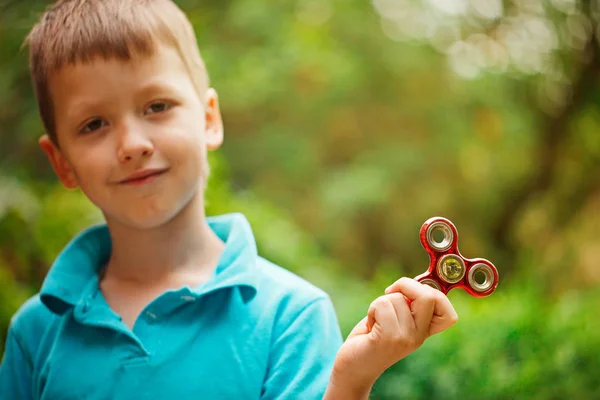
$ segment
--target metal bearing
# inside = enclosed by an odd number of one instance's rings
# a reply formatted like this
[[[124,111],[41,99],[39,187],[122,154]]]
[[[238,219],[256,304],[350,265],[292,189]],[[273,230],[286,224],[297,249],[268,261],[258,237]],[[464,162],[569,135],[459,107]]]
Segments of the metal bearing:
[[[466,271],[465,265],[462,259],[458,256],[454,254],[446,254],[438,260],[436,268],[438,276],[446,282],[452,284],[456,283],[463,279],[465,275]]]
[[[431,224],[427,229],[427,241],[431,247],[438,251],[444,251],[450,248],[454,240],[454,235],[452,230],[450,226],[444,222],[440,221]],[[445,237],[439,242],[434,239],[433,235],[437,231],[441,231]]]
[[[478,292],[484,292],[488,290],[493,286],[494,282],[494,274],[492,269],[489,265],[482,263],[478,263],[471,268],[468,275],[468,282],[472,289]],[[477,282],[475,278],[475,273],[482,273],[485,279],[482,283]]]
[[[441,289],[439,285],[435,280],[431,279],[424,279],[419,282],[421,283],[429,286],[440,291],[441,291]]]

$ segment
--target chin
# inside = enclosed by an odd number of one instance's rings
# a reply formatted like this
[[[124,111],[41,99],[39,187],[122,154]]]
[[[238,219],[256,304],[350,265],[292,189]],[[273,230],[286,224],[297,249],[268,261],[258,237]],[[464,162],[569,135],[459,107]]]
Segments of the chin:
[[[204,192],[197,187],[199,182],[197,181],[194,186],[176,196],[168,196],[158,199],[156,198],[148,201],[140,200],[130,202],[124,207],[114,208],[104,214],[107,221],[129,228],[142,230],[155,229],[167,225],[187,210],[198,207],[203,209],[203,195],[197,195]]]
[[[118,213],[113,213],[112,216],[106,216],[107,223],[117,223],[117,224],[131,229],[142,230],[146,230],[159,228],[171,222],[181,211],[181,207],[160,207],[162,208],[152,207],[151,209],[140,207],[128,210],[122,210]]]

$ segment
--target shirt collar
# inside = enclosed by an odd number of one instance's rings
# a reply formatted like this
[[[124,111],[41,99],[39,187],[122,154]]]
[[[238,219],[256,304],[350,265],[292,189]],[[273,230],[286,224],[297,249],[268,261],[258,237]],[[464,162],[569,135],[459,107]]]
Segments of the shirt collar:
[[[62,314],[81,301],[87,290],[91,290],[90,282],[97,282],[99,269],[108,261],[112,246],[108,229],[105,223],[84,230],[71,241],[58,256],[49,271],[40,291],[40,299],[50,310],[58,314]],[[255,240],[249,222],[242,214],[234,213],[207,218],[207,223],[219,238],[225,242],[225,246],[213,275],[209,281],[199,287],[189,288],[192,294],[198,296],[229,287],[239,287],[244,301],[249,301],[256,293],[257,287],[256,260],[258,256]]]

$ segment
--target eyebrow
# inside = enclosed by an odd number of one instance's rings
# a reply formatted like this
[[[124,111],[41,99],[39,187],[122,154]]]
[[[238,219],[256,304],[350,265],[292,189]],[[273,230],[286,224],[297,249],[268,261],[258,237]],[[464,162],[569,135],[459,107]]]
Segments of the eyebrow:
[[[133,95],[134,100],[151,95],[155,93],[164,93],[173,97],[180,97],[177,86],[165,82],[157,81],[152,81],[137,89]],[[76,121],[77,124],[81,123],[86,114],[90,114],[90,110],[101,108],[104,102],[96,100],[92,97],[79,100],[71,107],[67,113],[67,117],[69,120]]]
[[[137,90],[134,94],[134,98],[136,99],[139,97],[144,97],[150,94],[161,92],[168,94],[171,96],[181,96],[177,93],[181,90],[178,86],[170,83],[159,80],[155,80],[144,85]]]
[[[88,110],[100,108],[102,106],[102,102],[91,99],[82,99],[84,100],[79,100],[72,106],[71,106],[67,112],[67,120],[74,121],[77,125],[83,121],[79,120],[85,117],[84,116],[90,112]]]

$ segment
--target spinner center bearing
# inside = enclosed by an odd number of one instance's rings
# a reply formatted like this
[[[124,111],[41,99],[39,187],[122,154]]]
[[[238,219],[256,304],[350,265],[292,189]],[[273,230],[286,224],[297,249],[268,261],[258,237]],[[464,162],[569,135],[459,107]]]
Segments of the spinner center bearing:
[[[465,265],[462,259],[456,255],[452,254],[448,254],[443,256],[438,260],[437,267],[437,272],[438,276],[446,282],[451,284],[456,283],[463,279],[466,270]]]

